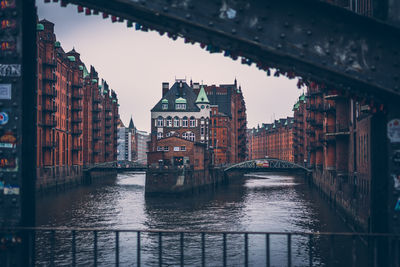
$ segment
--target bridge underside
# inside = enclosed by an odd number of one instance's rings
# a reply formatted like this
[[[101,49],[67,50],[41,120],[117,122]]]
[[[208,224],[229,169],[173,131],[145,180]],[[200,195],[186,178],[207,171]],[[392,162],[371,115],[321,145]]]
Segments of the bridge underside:
[[[63,3],[73,3],[140,23],[142,30],[154,29],[163,34],[167,32],[171,38],[184,37],[188,43],[200,42],[205,45],[210,52],[223,52],[234,59],[243,56],[242,62],[248,64],[254,63],[269,74],[269,68],[277,68],[278,72],[272,75],[285,75],[291,78],[296,76],[302,77],[302,81],[313,81],[337,89],[351,90],[365,96],[375,93],[374,97],[386,97],[400,94],[400,49],[398,43],[400,36],[399,28],[354,13],[342,8],[318,1],[308,0],[299,1],[283,0],[278,1],[266,0],[245,1],[227,0],[222,1],[210,0],[198,1],[186,0],[67,0]]]
[[[230,173],[275,173],[307,173],[307,171],[303,169],[299,168],[289,168],[291,169],[283,168],[259,168],[253,169],[255,168],[234,168],[227,171],[225,172]]]

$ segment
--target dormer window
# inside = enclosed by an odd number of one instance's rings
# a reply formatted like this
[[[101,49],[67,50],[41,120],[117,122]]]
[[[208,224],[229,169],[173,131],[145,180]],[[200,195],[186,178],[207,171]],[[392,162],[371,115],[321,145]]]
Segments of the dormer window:
[[[179,110],[186,110],[186,104],[176,104],[176,109]]]
[[[166,99],[162,99],[162,110],[167,110],[168,108],[168,100]]]

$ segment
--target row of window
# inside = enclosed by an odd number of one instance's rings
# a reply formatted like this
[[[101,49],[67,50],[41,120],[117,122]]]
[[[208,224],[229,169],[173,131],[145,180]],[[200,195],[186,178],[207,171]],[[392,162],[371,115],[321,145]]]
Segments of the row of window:
[[[175,104],[175,109],[178,110],[186,110],[186,104]],[[163,102],[162,107],[163,110],[167,110],[168,108],[168,104],[164,103]]]
[[[193,117],[192,116],[189,120],[187,117],[183,117],[181,121],[179,117],[174,117],[174,119],[171,118],[173,117],[167,117],[167,119],[165,121],[164,118],[160,116],[160,117],[157,118],[156,125],[158,127],[172,127],[173,124],[173,127],[196,127],[197,125],[197,120]]]
[[[174,148],[173,146],[173,151],[186,151],[186,146],[175,146]],[[157,151],[169,151],[169,146],[157,146]]]
[[[182,134],[182,138],[183,138],[190,141],[195,141],[195,134],[192,132],[185,132]],[[174,131],[166,133],[165,137],[169,137],[175,134],[175,135],[179,137],[179,133],[176,133],[176,135]],[[157,135],[157,139],[159,139],[163,138],[163,134],[162,132],[158,132]]]

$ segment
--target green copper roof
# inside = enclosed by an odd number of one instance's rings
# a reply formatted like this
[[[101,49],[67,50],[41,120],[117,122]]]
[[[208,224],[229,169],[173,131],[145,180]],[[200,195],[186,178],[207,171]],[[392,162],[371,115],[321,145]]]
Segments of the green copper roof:
[[[297,102],[293,107],[292,111],[294,111],[298,109],[299,107],[299,102]]]
[[[186,104],[187,102],[187,100],[181,97],[179,99],[178,97],[175,101],[175,103],[180,104]]]
[[[84,68],[81,64],[79,67],[79,71],[80,69],[81,71],[85,69]]]
[[[86,67],[86,66],[83,65],[83,78],[85,78],[89,76],[89,73]]]
[[[305,97],[304,93],[299,97],[299,101],[305,102]]]
[[[58,41],[56,41],[54,45],[56,48],[57,48],[61,47],[61,43]]]
[[[275,129],[276,127],[275,123],[272,128]]]
[[[102,89],[102,85],[99,85],[98,88],[101,89]]]
[[[288,124],[287,120],[286,120],[284,125],[288,125]]]
[[[120,105],[121,104],[117,104],[118,108]]]
[[[103,93],[104,95],[108,93],[108,91],[107,90],[103,90]]]
[[[162,99],[162,103],[164,104],[168,104],[168,100],[166,99]]]
[[[110,94],[109,96],[110,100],[112,97]]]
[[[37,24],[37,31],[43,31],[44,29],[44,25],[42,24]]]
[[[197,98],[195,102],[196,104],[199,103],[209,103],[209,102],[208,98],[206,94],[203,86],[201,86],[201,88]]]
[[[68,56],[69,61],[73,62],[77,61],[76,60],[74,56]]]
[[[92,79],[92,83],[94,84],[97,83],[97,79]]]
[[[115,103],[118,101],[115,99],[113,99],[112,102]]]

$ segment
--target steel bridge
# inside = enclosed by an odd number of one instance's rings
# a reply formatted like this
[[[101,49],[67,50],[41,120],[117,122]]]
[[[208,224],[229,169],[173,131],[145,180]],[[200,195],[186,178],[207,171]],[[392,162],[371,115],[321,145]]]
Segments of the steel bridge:
[[[241,162],[237,164],[230,166],[223,171],[227,172],[234,171],[256,172],[260,171],[265,172],[271,172],[294,171],[303,171],[308,172],[312,171],[302,166],[288,161],[272,158],[264,159],[258,159]]]

